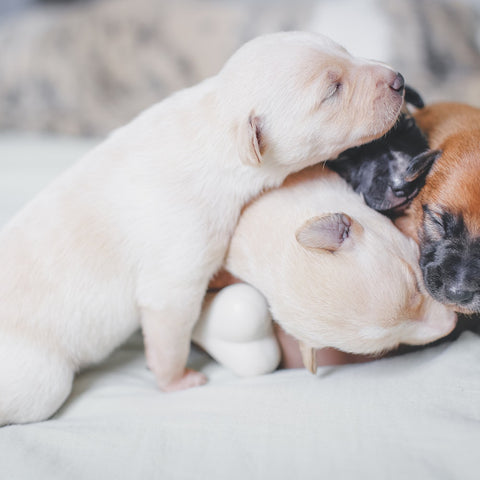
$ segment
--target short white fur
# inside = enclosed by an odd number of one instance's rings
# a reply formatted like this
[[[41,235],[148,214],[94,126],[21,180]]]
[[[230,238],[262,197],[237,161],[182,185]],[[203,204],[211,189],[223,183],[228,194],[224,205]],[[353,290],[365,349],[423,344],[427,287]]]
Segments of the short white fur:
[[[0,233],[0,424],[44,420],[56,411],[70,391],[74,373],[86,365],[100,361],[141,325],[144,333],[147,360],[160,388],[167,391],[191,387],[205,382],[205,375],[185,369],[191,335],[210,277],[220,267],[242,207],[265,188],[278,186],[289,173],[335,156],[343,150],[382,135],[394,124],[402,104],[402,94],[390,88],[396,75],[390,68],[351,57],[344,49],[324,36],[295,32],[268,35],[249,42],[232,57],[218,75],[180,92],[153,106],[113,134],[32,200]],[[322,102],[332,71],[343,79],[343,93]]]

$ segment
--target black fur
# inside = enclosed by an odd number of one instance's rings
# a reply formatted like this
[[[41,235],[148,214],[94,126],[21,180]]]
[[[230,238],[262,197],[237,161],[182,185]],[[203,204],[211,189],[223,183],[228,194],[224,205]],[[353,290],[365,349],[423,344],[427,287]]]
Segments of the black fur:
[[[425,105],[423,100],[419,93],[411,87],[409,85],[405,85],[405,92],[404,96],[405,100],[406,103],[410,104],[419,109],[424,107]]]
[[[424,219],[420,240],[420,265],[427,290],[439,302],[458,306],[469,311],[480,312],[480,239],[471,235],[466,227],[462,217],[447,211],[438,209],[434,210],[425,205],[423,205]]]
[[[370,143],[350,149],[342,153],[337,160],[327,162],[328,167],[340,174],[357,192],[362,194],[367,205],[389,216],[395,216],[403,212],[425,183],[425,179],[433,163],[440,153],[439,151],[430,151],[425,137],[417,126],[415,120],[410,116],[402,114],[394,127],[384,136]],[[409,95],[414,104],[423,105],[420,97],[412,99],[413,91],[410,87]]]

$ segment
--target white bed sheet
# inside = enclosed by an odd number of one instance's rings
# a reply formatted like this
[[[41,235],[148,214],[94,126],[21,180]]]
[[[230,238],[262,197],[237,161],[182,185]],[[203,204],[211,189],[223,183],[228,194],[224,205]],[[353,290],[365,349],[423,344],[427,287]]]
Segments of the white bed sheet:
[[[39,424],[3,427],[0,431],[0,478],[15,479],[281,479],[470,479],[479,479],[480,409],[480,338],[466,331],[457,341],[419,352],[366,364],[320,368],[316,377],[303,370],[278,371],[270,375],[248,379],[238,378],[196,350],[190,357],[190,366],[201,369],[209,376],[210,383],[197,389],[165,395],[157,390],[151,373],[146,369],[140,335],[135,336],[104,363],[78,375],[71,398],[53,419]]]
[[[206,373],[211,381],[206,385],[189,391],[165,394],[156,389],[152,374],[146,369],[141,336],[137,334],[103,363],[82,373],[76,378],[72,395],[64,406],[51,420],[36,424],[0,428],[0,479],[119,479],[362,479],[477,480],[480,475],[480,336],[465,331],[457,340],[417,352],[364,364],[319,368],[316,377],[303,370],[278,371],[270,375],[248,379],[238,378],[195,348],[189,359],[190,366]],[[0,141],[0,200],[15,197],[13,202],[0,204],[0,218],[5,219],[49,178],[91,145],[90,141],[9,137]],[[17,182],[17,188],[2,175],[7,170]]]

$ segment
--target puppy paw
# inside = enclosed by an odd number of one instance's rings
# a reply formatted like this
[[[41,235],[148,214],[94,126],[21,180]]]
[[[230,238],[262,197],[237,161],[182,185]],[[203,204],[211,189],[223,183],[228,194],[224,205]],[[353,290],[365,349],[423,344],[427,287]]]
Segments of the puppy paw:
[[[182,377],[178,379],[171,382],[167,385],[162,386],[161,389],[166,392],[170,392],[182,390],[199,386],[204,385],[207,381],[207,377],[203,373],[192,370],[187,368],[184,373]]]

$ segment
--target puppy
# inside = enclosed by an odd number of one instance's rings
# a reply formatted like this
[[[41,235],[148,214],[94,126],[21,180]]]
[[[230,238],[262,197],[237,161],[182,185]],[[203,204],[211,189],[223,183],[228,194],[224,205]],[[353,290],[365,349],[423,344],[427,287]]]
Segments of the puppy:
[[[457,103],[438,103],[426,107],[415,114],[415,118],[419,126],[425,133],[432,148],[441,150],[441,155],[436,161],[427,177],[425,185],[404,216],[397,219],[397,226],[419,242],[420,250],[420,265],[427,290],[436,300],[445,304],[459,312],[467,313],[480,312],[480,186],[478,180],[480,169],[479,147],[480,143],[480,109]]]
[[[147,360],[160,388],[167,391],[191,387],[205,382],[205,375],[185,369],[192,329],[199,313],[209,278],[221,265],[242,206],[265,188],[276,186],[291,172],[338,155],[342,150],[374,139],[392,127],[400,111],[403,95],[403,78],[387,66],[351,57],[344,49],[324,36],[295,32],[266,35],[248,43],[232,56],[218,75],[160,102],[120,129],[47,188],[6,226],[0,235],[0,393],[0,424],[43,420],[55,412],[69,394],[74,373],[86,365],[102,360],[141,324],[145,340]]]
[[[367,144],[343,152],[335,162],[327,162],[327,166],[342,176],[347,182],[351,184],[355,191],[363,195],[365,202],[372,208],[392,218],[402,214],[423,186],[427,175],[433,163],[439,155],[439,151],[431,151],[424,135],[416,124],[415,120],[405,108],[393,128],[382,137]],[[405,102],[419,109],[424,106],[423,101],[418,93],[410,87],[406,86],[405,91]]]
[[[456,315],[420,290],[421,277],[417,262],[418,249],[414,241],[407,238],[384,216],[367,207],[361,199],[339,176],[320,165],[291,176],[280,189],[269,191],[245,209],[233,236],[225,266],[232,274],[255,287],[266,296],[273,317],[285,331],[299,340],[305,364],[310,370],[315,371],[314,349],[331,346],[348,352],[366,354],[392,349],[400,343],[421,344],[430,342],[449,333],[455,325]]]

